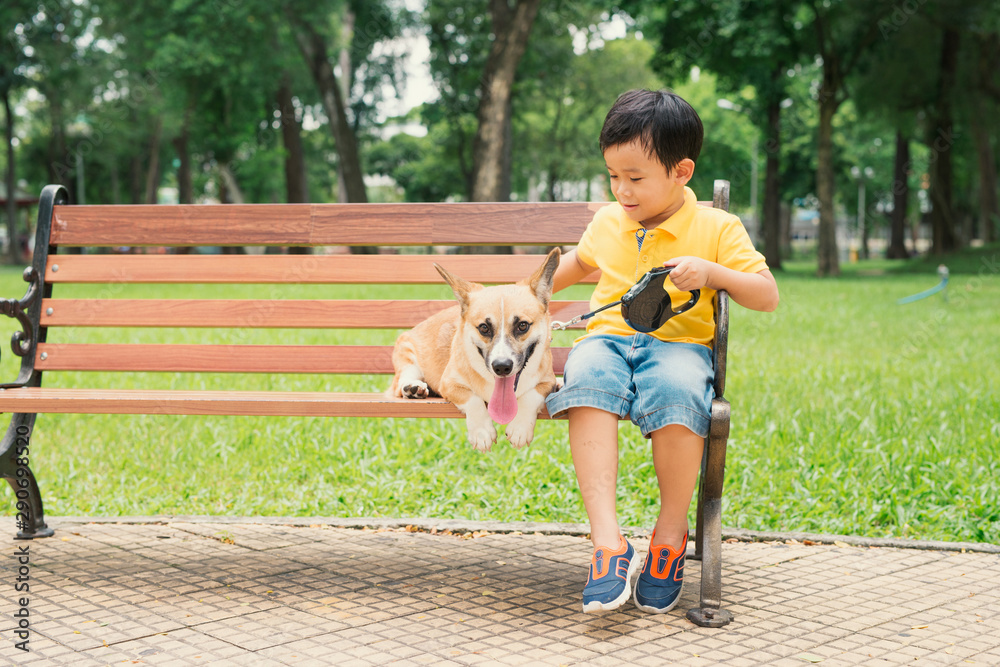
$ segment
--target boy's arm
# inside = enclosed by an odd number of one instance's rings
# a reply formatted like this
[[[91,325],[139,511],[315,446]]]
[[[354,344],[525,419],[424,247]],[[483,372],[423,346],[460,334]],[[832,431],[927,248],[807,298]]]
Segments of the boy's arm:
[[[581,260],[578,256],[576,248],[569,252],[562,255],[560,263],[553,277],[553,293],[558,292],[578,282],[597,269],[592,267]]]
[[[740,305],[753,310],[770,312],[776,309],[779,301],[778,287],[772,273],[766,269],[757,273],[747,273],[733,270],[711,261],[696,257],[679,257],[667,261],[663,265],[676,267],[669,275],[671,281],[678,289],[689,291],[706,287],[717,290],[724,289],[734,301]]]

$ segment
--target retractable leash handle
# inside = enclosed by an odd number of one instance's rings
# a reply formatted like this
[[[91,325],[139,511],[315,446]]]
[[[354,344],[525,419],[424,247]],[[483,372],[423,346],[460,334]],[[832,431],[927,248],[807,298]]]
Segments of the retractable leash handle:
[[[690,291],[691,298],[679,307],[675,309],[664,286],[667,277],[674,267],[656,267],[648,272],[622,297],[621,304],[623,319],[635,330],[642,333],[648,333],[658,330],[670,319],[689,310],[696,305],[700,297],[700,290]]]
[[[647,273],[623,295],[622,299],[604,306],[586,314],[575,317],[568,322],[552,321],[552,330],[563,330],[572,325],[589,318],[606,309],[621,304],[622,315],[628,325],[638,332],[649,333],[660,328],[670,319],[689,310],[696,305],[700,297],[700,290],[690,291],[691,298],[679,307],[675,309],[664,287],[665,280],[674,267],[656,267]]]

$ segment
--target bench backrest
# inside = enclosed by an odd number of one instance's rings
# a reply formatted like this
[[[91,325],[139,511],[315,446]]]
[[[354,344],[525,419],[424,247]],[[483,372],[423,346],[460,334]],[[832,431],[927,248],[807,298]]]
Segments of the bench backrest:
[[[132,283],[211,284],[442,284],[433,262],[468,280],[485,283],[513,282],[530,274],[542,260],[542,255],[340,254],[283,255],[121,254],[92,250],[86,254],[66,254],[66,248],[115,248],[123,246],[445,246],[504,245],[541,247],[575,245],[600,203],[297,204],[281,205],[75,206],[65,204],[65,190],[48,185],[41,200],[34,266],[41,276],[40,324],[33,371],[213,372],[232,373],[392,373],[391,346],[326,345],[322,346],[203,344],[76,344],[71,341],[48,342],[50,327],[94,327],[397,329],[410,328],[431,314],[454,304],[453,300],[288,299],[274,298],[219,300],[209,290],[199,299],[122,299],[106,286]],[[59,284],[103,284],[93,298],[53,298],[53,287]],[[553,301],[553,318],[566,319],[587,311],[587,302]],[[718,181],[714,205],[728,208],[728,182]],[[568,347],[553,350],[557,372],[561,373]],[[585,281],[596,282],[596,273]]]

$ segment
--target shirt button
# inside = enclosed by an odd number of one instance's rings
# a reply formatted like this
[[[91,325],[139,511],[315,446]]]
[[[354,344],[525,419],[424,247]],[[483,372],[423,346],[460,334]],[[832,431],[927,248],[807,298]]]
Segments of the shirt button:
[[[647,263],[649,259],[648,255],[643,255],[642,257],[641,255],[641,260],[643,263]]]

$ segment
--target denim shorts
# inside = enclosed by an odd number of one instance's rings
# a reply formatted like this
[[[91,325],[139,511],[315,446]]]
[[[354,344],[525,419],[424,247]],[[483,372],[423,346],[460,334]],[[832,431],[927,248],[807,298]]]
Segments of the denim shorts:
[[[566,410],[575,407],[592,407],[616,414],[620,418],[627,416],[640,428],[643,435],[648,438],[652,432],[671,424],[681,424],[704,438],[709,433],[714,373],[710,348],[699,344],[661,341],[647,334],[637,334],[629,336],[599,334],[588,337],[576,344],[570,352],[564,370],[564,388],[547,396],[546,404],[549,415],[562,418]]]

